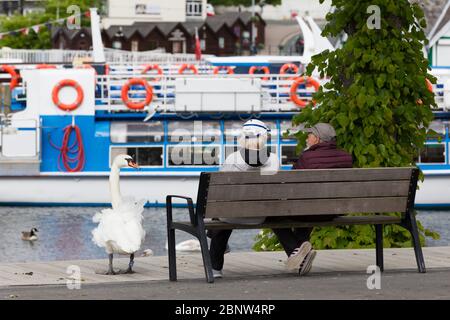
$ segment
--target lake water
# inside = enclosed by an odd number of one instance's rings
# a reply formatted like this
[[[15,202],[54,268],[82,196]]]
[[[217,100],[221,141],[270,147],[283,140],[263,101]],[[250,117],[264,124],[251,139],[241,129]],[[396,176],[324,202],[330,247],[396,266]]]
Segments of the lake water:
[[[91,239],[91,231],[97,226],[92,221],[92,216],[103,208],[95,207],[0,207],[0,263],[13,262],[94,259],[106,257],[105,251],[94,244]],[[146,208],[144,212],[144,227],[148,234],[141,250],[152,249],[155,255],[166,255],[166,215],[165,208]],[[427,246],[450,246],[450,211],[419,211],[418,217],[425,227],[441,233],[441,240],[427,239]],[[258,230],[234,230],[229,243],[232,251],[250,251]],[[33,243],[21,240],[21,231],[28,231],[35,226],[39,231],[39,239]],[[177,208],[174,211],[174,219],[184,220],[188,218],[187,209]],[[192,238],[188,233],[176,231],[177,243]]]

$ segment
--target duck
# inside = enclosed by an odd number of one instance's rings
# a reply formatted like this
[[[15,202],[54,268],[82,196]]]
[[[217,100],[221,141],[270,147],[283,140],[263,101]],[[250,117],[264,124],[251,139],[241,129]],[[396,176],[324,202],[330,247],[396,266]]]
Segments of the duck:
[[[36,233],[38,232],[38,229],[33,227],[29,232],[26,231],[22,231],[21,239],[25,241],[36,241],[38,238]]]
[[[108,270],[102,274],[109,275],[113,275],[117,274],[113,268],[113,254],[130,255],[130,260],[127,268],[124,272],[118,271],[122,274],[129,274],[134,273],[133,269],[135,253],[139,250],[145,238],[146,233],[143,227],[143,214],[145,200],[138,201],[133,198],[122,198],[120,190],[120,169],[126,167],[138,169],[138,166],[130,155],[120,154],[115,157],[110,170],[109,181],[111,197],[111,208],[104,209],[93,216],[93,222],[99,224],[92,232],[92,240],[98,246],[104,248],[108,255],[109,261]]]

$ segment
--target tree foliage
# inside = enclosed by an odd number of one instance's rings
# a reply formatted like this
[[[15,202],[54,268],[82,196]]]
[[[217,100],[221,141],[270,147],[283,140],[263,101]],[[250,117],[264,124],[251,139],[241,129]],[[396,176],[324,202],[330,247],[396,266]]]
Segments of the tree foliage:
[[[332,4],[336,9],[333,13],[329,13],[326,18],[328,22],[323,31],[323,36],[337,36],[344,32],[349,36],[342,48],[331,52],[327,50],[313,57],[307,68],[307,74],[311,76],[315,70],[323,77],[328,77],[330,81],[313,96],[318,107],[309,106],[293,117],[293,123],[311,126],[319,122],[331,123],[336,130],[338,146],[352,154],[355,167],[391,167],[415,165],[415,161],[426,139],[427,129],[433,118],[432,108],[436,106],[433,93],[429,92],[425,83],[428,78],[433,84],[437,80],[428,73],[428,62],[423,53],[422,49],[427,40],[423,30],[426,26],[423,10],[419,5],[405,0],[361,0],[357,1],[333,0]],[[335,227],[315,228],[310,240],[316,248],[347,248],[374,247],[374,227],[368,226]],[[411,245],[409,232],[400,226],[385,226],[384,231],[385,247],[402,247]],[[377,5],[380,9],[381,28],[370,28],[368,22],[372,13],[368,13],[368,6]],[[257,237],[256,250],[263,246],[277,249],[277,245],[273,245],[273,233],[266,231]],[[423,228],[419,222],[422,244],[425,236],[438,237],[439,235]],[[305,145],[306,133],[298,133],[300,151]]]
[[[57,17],[60,19],[71,16],[74,12],[67,12],[67,8],[72,5],[77,5],[80,9],[80,13],[84,13],[92,7],[96,7],[102,10],[104,1],[100,0],[48,0],[43,3],[45,11],[42,13],[31,13],[24,16],[18,13],[11,16],[0,17],[0,33],[4,32],[17,30],[23,28],[31,27],[38,24],[43,24],[57,19]],[[51,35],[48,27],[42,27],[37,35],[32,29],[27,35],[19,33],[14,34],[3,37],[0,41],[0,47],[5,47],[29,49],[42,49],[51,48]],[[82,25],[89,26],[89,19],[82,16],[81,21]]]

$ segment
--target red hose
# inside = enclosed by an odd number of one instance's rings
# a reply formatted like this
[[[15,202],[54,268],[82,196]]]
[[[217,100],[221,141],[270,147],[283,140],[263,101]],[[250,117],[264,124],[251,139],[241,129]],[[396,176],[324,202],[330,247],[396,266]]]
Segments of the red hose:
[[[52,146],[60,151],[58,158],[58,170],[63,171],[60,164],[62,162],[67,172],[75,172],[82,171],[84,167],[85,161],[84,150],[81,132],[78,126],[74,125],[75,126],[69,125],[63,129],[64,131],[62,143],[61,148],[52,143],[52,142],[49,136],[49,141]],[[70,137],[74,129],[76,140],[69,146]],[[73,169],[71,166],[71,164],[77,164]]]

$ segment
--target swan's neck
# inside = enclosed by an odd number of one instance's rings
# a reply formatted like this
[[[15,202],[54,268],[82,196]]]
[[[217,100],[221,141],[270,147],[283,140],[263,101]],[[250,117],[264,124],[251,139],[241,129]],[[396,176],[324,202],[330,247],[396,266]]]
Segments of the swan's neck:
[[[119,181],[120,175],[120,170],[117,166],[113,165],[110,175],[109,179],[112,202],[112,208],[114,209],[118,209],[122,200],[122,199],[120,191],[120,185]]]

